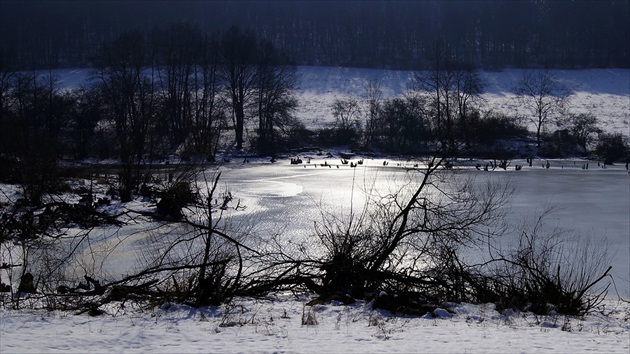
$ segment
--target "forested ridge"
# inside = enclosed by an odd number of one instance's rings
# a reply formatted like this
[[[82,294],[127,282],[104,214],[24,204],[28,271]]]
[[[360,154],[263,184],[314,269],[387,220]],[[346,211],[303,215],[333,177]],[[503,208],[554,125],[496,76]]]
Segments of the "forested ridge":
[[[91,60],[103,45],[129,30],[149,31],[155,27],[166,27],[175,22],[184,22],[197,26],[207,33],[221,32],[234,24],[267,39],[301,65],[351,66],[408,69],[419,69],[426,66],[426,51],[438,40],[448,44],[461,61],[467,61],[487,69],[510,67],[583,68],[588,67],[628,67],[630,63],[630,0],[574,1],[543,1],[533,0],[511,1],[155,1],[9,1],[0,2],[0,47],[4,56],[24,69],[69,67],[92,65]]]

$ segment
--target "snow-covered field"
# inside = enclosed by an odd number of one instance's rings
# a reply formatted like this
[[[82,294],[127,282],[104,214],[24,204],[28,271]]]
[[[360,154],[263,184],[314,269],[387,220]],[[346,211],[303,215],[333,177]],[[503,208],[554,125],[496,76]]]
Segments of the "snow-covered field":
[[[337,304],[317,305],[312,310],[313,325],[303,325],[302,318],[309,311],[299,299],[277,298],[273,299],[237,301],[230,306],[197,309],[179,305],[168,304],[150,311],[113,308],[105,316],[95,317],[58,312],[28,311],[0,311],[0,352],[7,353],[279,353],[551,353],[629,353],[630,330],[628,306],[610,302],[597,313],[585,319],[567,318],[563,316],[537,316],[522,313],[496,312],[491,305],[453,305],[454,315],[448,315],[443,311],[436,311],[438,316],[411,317],[393,316],[385,312],[369,310],[369,305],[361,304],[346,306]]]
[[[308,127],[316,127],[333,120],[331,106],[334,99],[352,97],[360,100],[364,98],[366,82],[375,79],[380,83],[384,98],[403,95],[412,85],[415,72],[406,71],[336,67],[298,66],[299,83],[296,93],[300,104],[295,115]],[[584,70],[551,70],[553,74],[572,91],[568,111],[572,113],[593,113],[599,120],[601,129],[608,132],[620,132],[630,137],[630,69],[586,69]],[[531,114],[518,103],[514,93],[516,85],[523,75],[523,69],[506,69],[501,71],[481,71],[480,76],[485,83],[485,92],[482,96],[483,102],[479,105],[483,113],[490,110],[525,117]],[[90,69],[60,69],[51,72],[59,78],[60,87],[77,88],[85,84],[90,75]],[[528,128],[534,131],[533,125]]]
[[[299,67],[301,82],[298,91],[300,106],[297,114],[307,126],[317,126],[332,120],[332,111],[329,104],[336,98],[353,97],[359,99],[364,98],[366,81],[376,79],[380,83],[384,98],[403,95],[412,86],[414,72],[408,71],[348,68],[314,67]],[[608,132],[622,132],[625,136],[630,136],[630,69],[589,69],[587,70],[555,70],[551,71],[558,79],[572,91],[568,111],[572,113],[593,113],[599,120],[601,129]],[[532,115],[519,104],[514,92],[517,84],[523,75],[523,69],[506,69],[502,71],[481,71],[480,76],[485,83],[485,92],[479,105],[483,112],[491,111],[526,117]],[[529,129],[534,131],[534,126],[530,124]]]
[[[592,161],[590,170],[582,170],[582,160],[553,160],[549,169],[542,168],[540,160],[520,171],[478,171],[462,160],[463,173],[479,179],[494,178],[513,183],[517,193],[510,203],[512,222],[529,221],[551,205],[557,209],[550,220],[551,224],[597,240],[605,240],[609,244],[614,285],[602,307],[584,319],[555,316],[536,316],[530,313],[497,313],[492,305],[452,305],[453,316],[440,312],[420,318],[389,315],[385,312],[370,310],[369,304],[341,305],[336,303],[306,307],[307,297],[283,295],[267,299],[239,299],[231,305],[197,309],[171,304],[149,310],[141,310],[130,303],[106,308],[107,314],[99,317],[54,311],[32,310],[0,310],[0,353],[37,352],[353,352],[610,352],[627,353],[630,349],[630,303],[617,301],[619,296],[630,300],[630,176],[622,165],[601,169]],[[262,159],[243,164],[235,159],[222,167],[222,183],[247,207],[239,218],[263,233],[281,233],[286,238],[308,238],[321,208],[345,210],[372,181],[382,188],[393,178],[405,173],[404,161],[393,161],[385,168],[379,160],[367,160],[361,168],[336,167],[339,159],[313,155],[312,164],[295,166],[282,159],[274,164]],[[366,80],[376,77],[380,80],[386,97],[403,94],[409,82],[411,72],[344,68],[300,67],[301,82],[298,94],[300,105],[298,115],[307,125],[319,125],[331,120],[329,106],[333,99],[348,96],[361,97]],[[575,112],[590,111],[600,119],[604,130],[630,135],[630,70],[556,71],[557,76],[574,86],[573,108]],[[485,98],[496,108],[510,112],[519,109],[510,90],[521,75],[521,70],[482,73],[489,85]],[[118,246],[123,250],[111,261],[111,270],[133,263],[132,254],[144,244],[132,236]],[[64,87],[78,87],[87,75],[87,70],[57,71]],[[317,324],[303,325],[303,317],[310,312]],[[331,168],[314,167],[324,160],[335,165]],[[511,235],[501,241],[510,244]]]

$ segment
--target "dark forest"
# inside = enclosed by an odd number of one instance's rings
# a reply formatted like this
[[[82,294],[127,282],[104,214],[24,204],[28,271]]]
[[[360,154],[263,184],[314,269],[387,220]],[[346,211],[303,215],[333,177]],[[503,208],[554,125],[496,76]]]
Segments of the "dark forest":
[[[446,43],[459,60],[469,62],[486,69],[499,69],[507,67],[585,68],[598,67],[628,67],[630,63],[630,0],[574,1],[540,1],[536,0],[508,1],[10,1],[2,0],[0,4],[0,47],[5,59],[23,69],[55,68],[92,65],[91,60],[103,45],[129,30],[150,31],[156,27],[165,28],[174,23],[187,23],[198,27],[207,34],[222,31],[233,25],[249,30],[270,41],[300,65],[348,66],[405,69],[420,69],[426,66],[426,52],[437,40]]]

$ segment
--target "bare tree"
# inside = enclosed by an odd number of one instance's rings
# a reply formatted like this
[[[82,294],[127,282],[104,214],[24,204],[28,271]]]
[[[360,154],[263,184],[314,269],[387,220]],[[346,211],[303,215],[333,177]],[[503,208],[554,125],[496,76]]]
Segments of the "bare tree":
[[[220,134],[220,129],[224,123],[225,119],[225,108],[222,102],[219,98],[219,93],[222,86],[219,76],[220,57],[218,52],[219,48],[218,39],[213,35],[205,36],[202,44],[200,61],[196,67],[193,84],[194,90],[192,94],[193,98],[193,117],[192,142],[197,153],[205,153],[208,159],[213,161],[216,152]]]
[[[440,143],[455,146],[457,137],[461,137],[469,144],[469,132],[468,121],[473,109],[473,105],[483,92],[484,84],[478,73],[477,68],[471,64],[457,60],[449,46],[443,40],[437,40],[428,53],[429,68],[425,71],[420,72],[415,75],[416,85],[421,94],[428,96],[433,113],[435,135]]]
[[[457,103],[457,111],[459,131],[466,145],[470,145],[471,134],[470,119],[474,109],[474,105],[479,100],[481,95],[484,91],[485,84],[479,75],[478,69],[471,64],[461,63],[455,71],[454,84],[454,97]]]
[[[287,279],[293,282],[299,282],[324,298],[338,297],[346,300],[364,298],[374,298],[381,290],[392,293],[411,292],[443,293],[446,298],[455,291],[449,281],[443,277],[444,255],[446,251],[478,245],[501,229],[502,208],[510,194],[510,186],[490,184],[475,187],[472,180],[448,178],[456,176],[450,170],[445,168],[443,159],[427,159],[420,168],[410,170],[403,180],[391,181],[392,190],[379,191],[367,189],[367,204],[354,206],[348,215],[343,216],[337,212],[323,213],[321,222],[316,223],[314,231],[318,243],[304,245],[293,249],[282,245],[284,256],[275,258],[278,271],[283,277],[269,279],[269,283],[280,284]]]
[[[429,101],[433,110],[434,126],[434,130],[438,141],[443,144],[450,140],[451,144],[453,139],[452,131],[454,114],[453,109],[455,104],[452,100],[452,95],[454,75],[453,71],[454,64],[450,56],[450,50],[446,43],[442,40],[437,40],[429,49],[427,56],[430,67],[425,71],[420,72],[415,75],[415,80],[418,90],[430,97]]]
[[[133,190],[137,188],[139,181],[139,165],[145,153],[150,132],[155,123],[156,104],[157,98],[154,79],[152,75],[145,75],[144,71],[147,61],[144,35],[140,32],[130,32],[122,35],[109,45],[105,47],[97,62],[96,78],[98,79],[107,109],[105,114],[113,122],[119,146],[119,155],[124,167],[120,175],[121,189],[121,198],[125,201],[131,200]]]
[[[360,108],[356,99],[352,98],[345,99],[334,99],[331,109],[332,108],[333,117],[335,118],[335,123],[337,128],[341,130],[347,130],[351,129],[357,125],[358,121],[358,117],[360,112]]]
[[[375,139],[377,122],[381,108],[382,93],[383,94],[380,81],[376,78],[370,78],[364,86],[364,96],[367,102],[365,130],[365,145],[369,147],[373,144]]]
[[[524,71],[522,77],[519,81],[516,88],[516,92],[521,103],[529,110],[532,115],[530,119],[536,128],[536,133],[537,145],[540,146],[541,138],[541,132],[550,121],[558,116],[564,108],[570,95],[569,89],[549,70],[538,70],[534,71]]]
[[[338,99],[340,98],[335,99],[331,105],[333,117],[335,118],[334,127],[336,137],[335,142],[345,144],[354,142],[358,135],[360,128],[360,107],[358,102],[355,98],[349,97],[350,98]]]
[[[384,101],[380,110],[376,128],[377,134],[381,141],[387,149],[398,152],[418,152],[427,146],[431,137],[430,130],[430,125],[425,108],[425,103],[422,97],[410,95],[403,98],[395,98]]]
[[[71,113],[70,121],[70,129],[74,144],[72,150],[76,158],[83,158],[89,156],[93,156],[95,148],[97,145],[94,141],[95,131],[99,121],[103,118],[103,106],[102,97],[96,86],[91,88],[81,88],[70,93],[76,102]]]
[[[196,65],[199,60],[203,42],[203,36],[200,31],[188,25],[174,25],[166,30],[154,30],[151,34],[155,47],[158,73],[157,78],[163,98],[163,105],[161,115],[163,124],[169,128],[172,143],[177,146],[185,141],[192,128],[192,105],[193,83]]]
[[[160,130],[158,136],[168,137],[174,148],[179,148],[183,145],[185,153],[205,154],[208,160],[213,160],[219,135],[219,129],[224,117],[223,106],[219,101],[221,86],[219,75],[220,58],[218,41],[215,35],[204,35],[200,29],[187,25],[174,25],[166,30],[155,29],[151,34],[157,72],[157,80],[160,90],[159,119],[156,130]]]
[[[268,42],[263,40],[260,44],[260,57],[258,61],[257,72],[256,101],[258,120],[258,147],[261,152],[274,152],[276,140],[275,132],[276,128],[282,128],[291,120],[291,116],[297,105],[297,100],[293,95],[293,91],[297,83],[296,66],[285,64],[286,58],[282,58],[280,53]]]
[[[61,140],[61,133],[67,126],[76,101],[73,96],[60,90],[57,83],[57,78],[52,75],[39,75],[33,72],[17,74],[5,84],[3,101],[4,107],[0,120],[3,125],[4,132],[0,134],[2,141],[0,145],[0,153],[4,159],[4,170],[8,177],[22,186],[25,199],[34,204],[39,204],[44,194],[53,191],[59,181],[57,160],[61,154],[63,144]]]
[[[571,115],[569,119],[569,129],[584,153],[588,154],[588,146],[593,143],[597,134],[601,132],[601,130],[597,125],[599,120],[593,114],[587,113],[582,113],[575,115]]]
[[[257,42],[255,36],[251,33],[244,33],[236,27],[231,27],[222,35],[221,42],[222,63],[221,70],[222,80],[226,83],[228,91],[228,95],[227,99],[232,109],[232,116],[236,137],[236,148],[240,150],[243,146],[243,138],[247,106],[251,104],[255,94],[255,90],[257,82],[257,71],[256,64],[258,57]]]

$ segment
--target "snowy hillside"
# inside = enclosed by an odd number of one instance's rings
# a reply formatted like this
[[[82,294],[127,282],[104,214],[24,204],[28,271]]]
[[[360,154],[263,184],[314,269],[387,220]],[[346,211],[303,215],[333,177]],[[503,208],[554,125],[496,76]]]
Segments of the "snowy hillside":
[[[302,66],[298,68],[299,80],[297,95],[299,104],[296,115],[307,127],[319,126],[323,123],[332,121],[331,104],[335,98],[354,97],[360,100],[363,96],[367,80],[376,79],[381,83],[384,98],[403,95],[410,87],[415,72],[405,71],[335,67]],[[551,72],[573,91],[569,106],[569,113],[592,113],[600,120],[600,128],[608,132],[620,132],[630,137],[630,69],[588,69],[584,70],[555,70]],[[523,75],[523,69],[506,69],[502,71],[481,71],[481,76],[486,84],[482,112],[490,110],[518,115],[527,116],[529,113],[521,107],[515,99],[514,88]],[[76,88],[85,85],[90,73],[90,69],[64,69],[51,72],[59,77],[61,87]],[[534,130],[532,125],[529,130]]]
[[[377,79],[381,84],[384,98],[402,95],[407,91],[412,83],[414,72],[405,71],[348,68],[313,67],[299,67],[301,81],[298,92],[300,103],[297,116],[301,118],[307,126],[314,126],[332,120],[330,104],[335,98],[354,97],[358,99],[363,98],[366,82],[371,79]],[[620,132],[630,137],[630,69],[588,69],[586,70],[555,70],[551,72],[573,91],[569,105],[569,113],[592,113],[599,119],[601,128],[608,132]],[[523,75],[523,69],[507,69],[502,71],[482,71],[480,76],[486,84],[481,111],[492,111],[528,117],[529,112],[520,107],[513,92],[516,85]],[[532,125],[529,130],[535,130]]]

